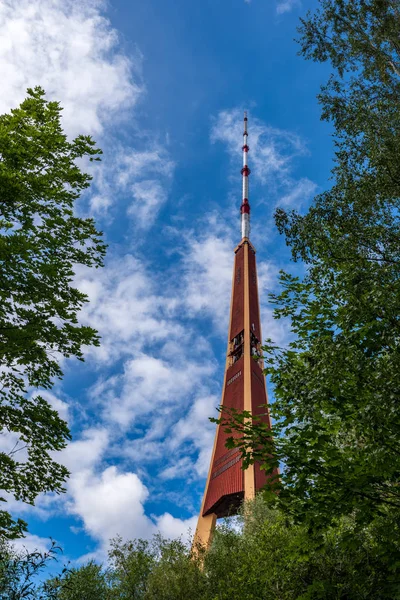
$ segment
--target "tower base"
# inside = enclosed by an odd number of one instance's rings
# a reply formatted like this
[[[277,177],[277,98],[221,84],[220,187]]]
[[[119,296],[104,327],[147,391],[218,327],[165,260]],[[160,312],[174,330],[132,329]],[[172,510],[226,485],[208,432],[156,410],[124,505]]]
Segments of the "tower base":
[[[208,549],[211,544],[213,535],[215,530],[217,516],[214,512],[205,516],[201,515],[199,517],[193,542],[192,549],[196,554],[201,549]]]
[[[216,525],[217,519],[237,515],[241,506],[244,501],[253,500],[255,496],[254,475],[254,465],[250,465],[248,469],[244,472],[244,492],[224,496],[204,515],[201,511],[198,521],[192,547],[193,551],[197,553],[200,548],[204,549],[208,549],[211,544]]]

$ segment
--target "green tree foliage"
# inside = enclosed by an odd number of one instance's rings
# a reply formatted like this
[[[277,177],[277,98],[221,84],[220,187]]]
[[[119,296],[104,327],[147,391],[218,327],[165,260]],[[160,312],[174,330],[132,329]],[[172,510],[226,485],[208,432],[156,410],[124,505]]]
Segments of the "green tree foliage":
[[[398,588],[389,581],[391,573],[381,556],[372,531],[357,532],[351,519],[342,520],[337,528],[329,528],[322,534],[312,535],[304,525],[297,525],[280,510],[271,508],[259,498],[254,504],[247,507],[247,513],[242,520],[243,529],[238,531],[227,526],[219,530],[210,551],[206,554],[205,567],[208,594],[205,598],[224,600],[282,600],[341,599],[352,600],[390,598],[398,598]],[[344,543],[349,536],[354,543],[351,549]]]
[[[91,561],[79,568],[74,568],[66,570],[64,575],[48,581],[45,588],[50,600],[52,594],[56,600],[111,600],[111,590],[108,572],[103,570],[101,566]]]
[[[108,563],[105,569],[91,562],[78,569],[71,569],[62,577],[48,582],[47,589],[58,590],[57,600],[182,600],[207,598],[204,574],[200,567],[200,560],[192,557],[187,545],[180,540],[166,540],[160,535],[156,535],[151,542],[142,539],[125,542],[120,538],[112,539]]]
[[[114,586],[116,597],[125,600],[141,600],[146,597],[149,577],[156,563],[157,555],[157,544],[151,544],[149,541],[141,539],[127,542],[123,542],[121,538],[117,537],[111,541],[111,548],[109,553],[109,557],[113,574]]]
[[[9,452],[0,452],[0,489],[12,497],[32,504],[38,493],[46,491],[60,492],[68,473],[66,469],[51,458],[51,452],[62,449],[69,438],[69,429],[43,397],[31,393],[34,388],[50,388],[55,377],[61,377],[60,357],[74,356],[82,360],[82,345],[100,343],[93,328],[79,325],[77,315],[87,297],[73,286],[74,269],[76,265],[101,267],[105,247],[92,219],[74,215],[74,203],[89,185],[91,177],[80,169],[77,163],[86,157],[96,161],[101,152],[89,136],[79,136],[69,143],[61,127],[61,108],[57,102],[49,102],[40,88],[28,91],[28,96],[19,107],[0,117],[0,404],[0,434],[7,435],[12,445]],[[22,521],[14,522],[7,511],[0,511],[0,536],[14,537],[21,535],[25,525]]]
[[[227,522],[217,529],[212,546],[202,558],[193,557],[189,548],[181,540],[169,541],[157,536],[150,542],[141,540],[125,543],[120,540],[114,540],[109,560],[104,569],[91,563],[78,569],[73,569],[58,580],[56,600],[281,600],[375,600],[400,598],[400,588],[382,551],[381,528],[389,525],[384,521],[359,531],[353,518],[343,518],[335,528],[328,528],[323,533],[311,534],[304,525],[296,524],[278,508],[272,508],[260,497],[246,506],[244,514],[232,525]]]
[[[157,545],[157,553],[158,559],[152,571],[148,581],[147,590],[144,600],[185,600],[189,598],[192,600],[199,600],[209,597],[207,581],[207,574],[201,571],[201,554],[195,557],[191,555],[186,544],[180,539],[176,540],[165,540],[160,536],[156,536],[155,541]]]
[[[49,566],[51,562],[57,559],[60,549],[53,541],[48,551],[43,552],[35,551],[31,552],[27,550],[21,551],[16,551],[12,546],[8,546],[4,539],[0,543],[0,600],[58,600],[57,590],[52,585],[43,581],[43,573]],[[65,568],[61,576],[66,572]]]
[[[321,0],[315,13],[303,20],[300,29],[301,54],[316,61],[330,61],[335,73],[320,94],[323,118],[333,123],[336,154],[332,188],[316,197],[306,215],[279,209],[276,213],[276,223],[291,249],[294,261],[303,261],[307,271],[303,279],[283,273],[281,277],[282,292],[272,298],[277,305],[276,318],[290,318],[294,340],[283,350],[267,344],[268,369],[275,392],[275,458],[284,462],[280,500],[282,506],[302,519],[321,527],[343,515],[354,515],[361,526],[384,516],[392,523],[392,534],[387,539],[387,551],[396,563],[395,547],[400,524],[400,318],[400,43],[400,8],[397,0]],[[242,448],[248,462],[258,458],[272,470],[270,433],[257,421],[253,426],[235,413],[233,427],[245,432]]]

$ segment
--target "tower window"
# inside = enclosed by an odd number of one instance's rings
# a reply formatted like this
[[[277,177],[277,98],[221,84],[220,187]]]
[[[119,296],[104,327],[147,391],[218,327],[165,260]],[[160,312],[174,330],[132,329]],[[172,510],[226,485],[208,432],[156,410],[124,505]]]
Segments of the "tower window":
[[[259,341],[255,335],[253,331],[251,331],[250,334],[250,339],[251,355],[256,357],[260,357],[261,359],[261,345]],[[254,328],[254,323],[253,325],[253,330]]]
[[[229,345],[229,350],[230,364],[232,365],[236,363],[240,358],[243,354],[244,332],[242,330],[239,334],[232,339]]]

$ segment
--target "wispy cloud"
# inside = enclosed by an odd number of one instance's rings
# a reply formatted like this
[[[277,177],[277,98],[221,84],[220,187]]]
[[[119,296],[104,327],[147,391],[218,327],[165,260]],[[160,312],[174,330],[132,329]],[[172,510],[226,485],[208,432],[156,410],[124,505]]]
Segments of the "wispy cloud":
[[[63,116],[65,128],[72,135],[79,133],[99,134],[107,122],[120,116],[123,111],[136,103],[144,89],[141,79],[141,55],[131,58],[118,51],[118,35],[100,11],[104,3],[99,0],[22,0],[18,2],[7,1],[0,3],[0,27],[2,32],[0,44],[0,78],[2,85],[0,108],[1,113],[18,104],[24,97],[27,87],[42,85],[50,97],[60,101],[64,107]]]
[[[103,430],[88,430],[81,439],[71,443],[65,454],[64,458],[72,473],[68,486],[68,493],[64,505],[64,511],[78,518],[83,525],[84,531],[100,543],[93,556],[101,559],[105,556],[110,538],[118,534],[122,535],[125,540],[139,537],[148,538],[158,531],[169,537],[175,537],[185,533],[193,525],[194,519],[183,520],[175,518],[167,512],[150,518],[145,512],[145,503],[149,496],[149,490],[137,473],[114,466],[104,466],[102,462],[109,443],[109,435]]]
[[[132,424],[137,424],[135,420],[140,417],[142,426],[144,417],[158,413],[167,416],[169,409],[177,411],[182,403],[201,383],[204,378],[212,374],[214,370],[212,363],[205,361],[201,362],[186,360],[184,369],[182,369],[180,360],[173,360],[169,361],[158,358],[150,354],[142,354],[133,358],[125,363],[123,375],[119,378],[112,378],[109,389],[113,383],[116,387],[113,396],[109,395],[105,407],[105,420],[117,422],[122,428],[127,428]],[[165,425],[160,433],[164,435],[169,426],[168,422],[164,420]]]
[[[160,209],[167,199],[167,192],[164,186],[158,180],[148,179],[133,184],[131,190],[132,190],[133,200],[126,213],[133,218],[136,225],[141,229],[148,229],[153,225],[158,215]]]
[[[226,331],[229,307],[232,277],[232,251],[234,247],[233,239],[227,235],[221,236],[213,232],[211,227],[207,227],[208,235],[190,235],[188,242],[188,251],[184,259],[184,276],[186,292],[184,298],[184,302],[190,315],[203,316],[210,318],[219,331]]]
[[[28,552],[33,552],[38,551],[44,553],[48,551],[51,546],[51,541],[48,537],[47,539],[33,534],[27,534],[24,538],[18,539],[13,541],[12,544],[16,550],[23,553]]]
[[[195,471],[199,477],[204,477],[207,475],[211,454],[215,432],[215,426],[210,423],[209,417],[214,415],[216,407],[218,407],[221,401],[219,397],[215,395],[208,395],[206,396],[199,396],[195,401],[189,412],[177,422],[173,429],[173,433],[169,442],[171,450],[175,452],[185,442],[192,444],[197,453],[197,457],[194,466],[192,462],[188,465],[192,473]],[[171,467],[167,472],[171,477]]]
[[[278,14],[282,14],[290,12],[295,6],[297,6],[301,5],[301,4],[300,0],[278,0],[277,6],[276,7],[276,11]]]
[[[102,337],[102,344],[100,348],[93,348],[91,352],[97,361],[112,363],[123,356],[139,354],[146,345],[165,343],[184,335],[184,327],[175,321],[178,298],[169,294],[169,288],[165,286],[162,276],[158,282],[144,261],[130,254],[119,257],[110,257],[105,268],[100,271],[82,269],[78,271],[76,284],[91,300],[82,313],[82,318],[85,322],[98,329]]]
[[[286,208],[291,207],[295,207],[299,209],[306,202],[316,193],[317,188],[317,184],[307,178],[303,178],[298,181],[294,183],[292,189],[282,196],[278,200],[277,204]]]
[[[141,149],[122,145],[112,140],[108,139],[106,144],[107,148],[101,168],[91,169],[94,178],[89,201],[91,210],[98,215],[113,220],[114,213],[123,204],[126,208],[126,213],[134,227],[143,231],[149,230],[153,225],[162,206],[167,200],[175,167],[174,163],[166,147],[161,144],[148,132],[146,138],[146,143],[151,149]]]
[[[290,131],[274,128],[249,114],[249,139],[252,174],[256,183],[268,186],[268,191],[278,193],[293,185],[293,165],[295,157],[304,156],[309,152],[303,139],[298,135]],[[239,109],[221,111],[215,119],[211,132],[211,140],[225,143],[233,161],[237,164],[240,160],[243,120],[243,111]]]

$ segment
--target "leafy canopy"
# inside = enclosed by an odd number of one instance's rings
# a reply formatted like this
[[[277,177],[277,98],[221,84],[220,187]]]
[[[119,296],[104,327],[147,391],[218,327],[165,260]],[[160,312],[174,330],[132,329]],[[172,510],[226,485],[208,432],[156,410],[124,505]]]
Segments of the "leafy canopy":
[[[358,530],[353,518],[343,518],[336,528],[328,528],[321,534],[311,534],[305,526],[297,524],[279,509],[271,507],[259,496],[254,502],[248,503],[234,525],[227,520],[217,530],[211,547],[202,559],[192,555],[189,546],[181,540],[167,540],[158,535],[150,541],[138,540],[127,542],[117,539],[113,541],[108,560],[103,566],[92,563],[68,570],[59,576],[47,582],[44,588],[36,585],[37,593],[48,593],[42,600],[273,600],[369,600],[395,599],[400,597],[398,578],[394,577],[384,549],[384,531],[394,523],[383,519],[362,531]],[[399,557],[399,544],[397,539],[396,552]],[[352,545],[347,544],[350,537]]]
[[[100,343],[97,334],[92,328],[78,324],[78,313],[88,297],[73,286],[75,265],[102,266],[105,247],[92,219],[79,217],[74,212],[74,203],[90,184],[91,176],[81,170],[78,164],[82,159],[99,160],[100,151],[89,136],[79,136],[70,143],[61,128],[61,108],[58,102],[47,102],[43,89],[28,89],[28,96],[19,107],[0,117],[0,430],[10,451],[0,451],[0,488],[3,492],[2,502],[9,493],[16,499],[31,503],[41,491],[60,492],[69,472],[51,457],[51,452],[62,449],[70,437],[67,425],[43,397],[31,392],[35,388],[50,389],[55,378],[62,376],[60,358],[74,356],[82,360],[82,346]],[[21,521],[14,522],[7,511],[0,511],[0,536],[20,536],[26,524]]]

